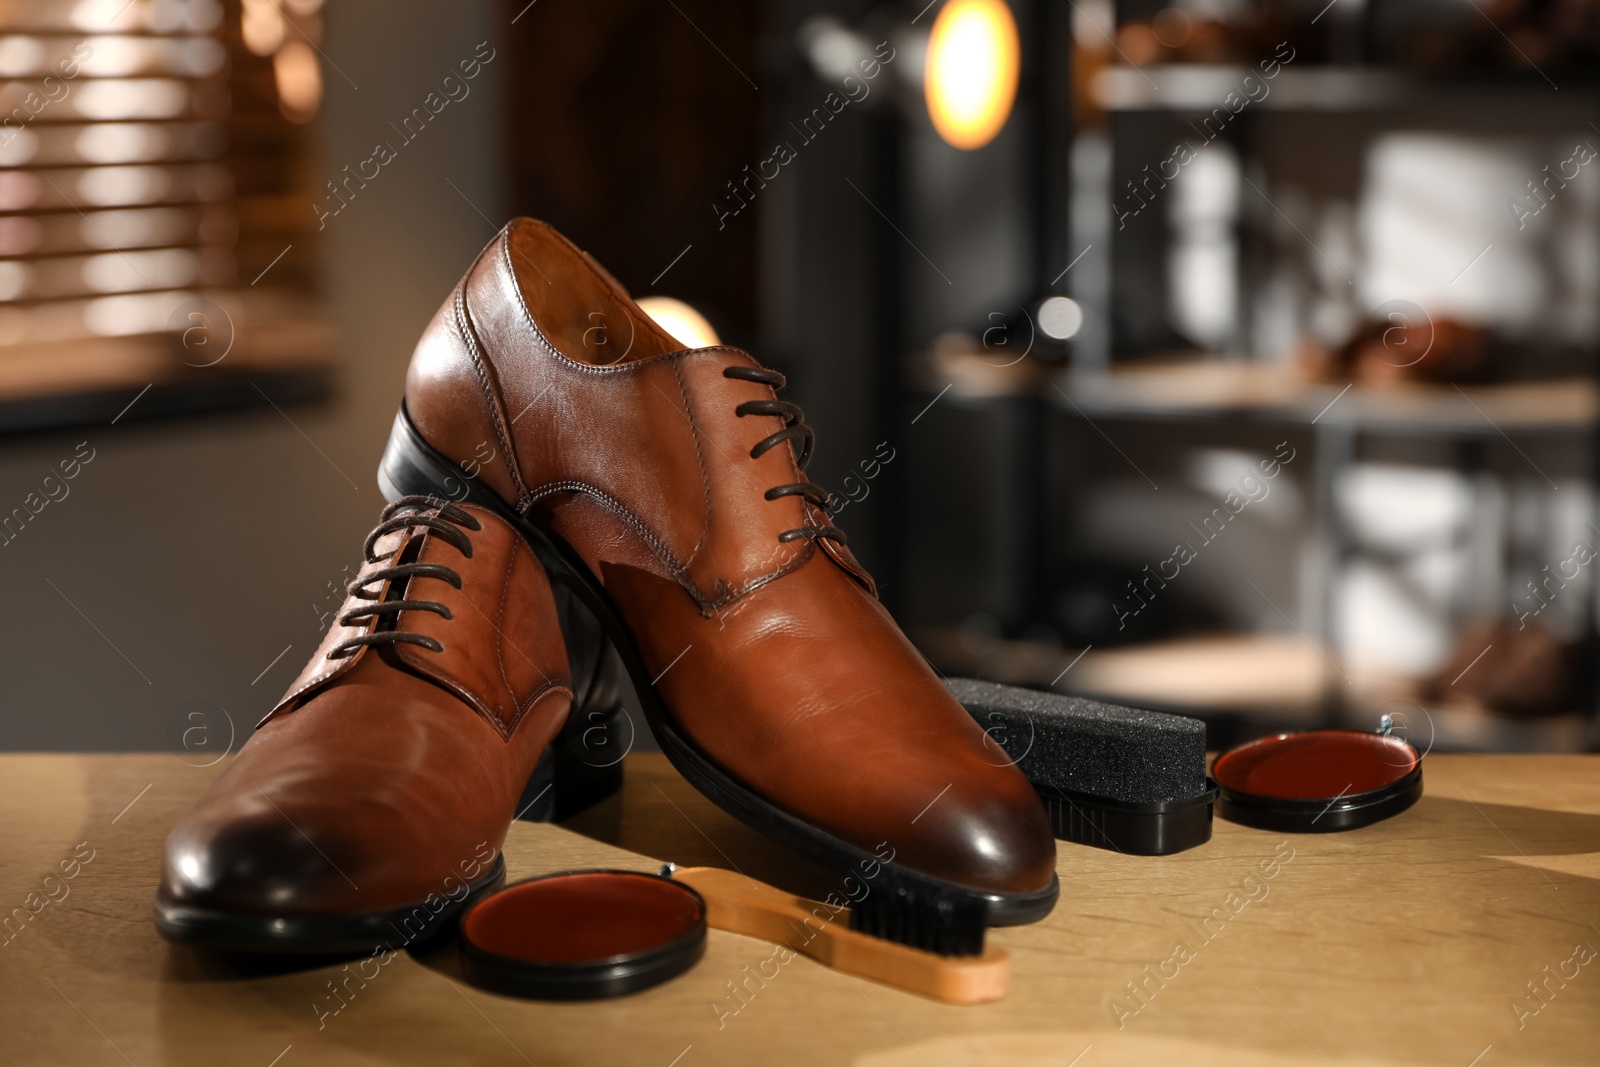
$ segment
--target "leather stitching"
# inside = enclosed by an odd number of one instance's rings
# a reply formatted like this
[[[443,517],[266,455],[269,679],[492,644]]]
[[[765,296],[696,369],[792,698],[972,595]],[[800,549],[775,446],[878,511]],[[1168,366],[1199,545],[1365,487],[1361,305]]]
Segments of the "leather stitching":
[[[512,242],[514,233],[532,227],[542,229],[577,253],[586,270],[608,290],[620,289],[619,284],[596,269],[590,257],[553,228],[536,220],[514,220],[500,231],[504,239],[506,269],[514,283],[517,277],[512,258]],[[578,361],[572,360],[559,350],[537,325],[526,302],[521,285],[513,284],[519,310],[538,341],[553,355],[577,366],[589,366]],[[646,316],[646,325],[660,337],[675,342],[673,338]],[[631,296],[624,290],[622,296],[631,301]]]
[[[799,567],[809,560],[816,550],[815,542],[807,541],[804,548],[794,549],[791,544],[780,543],[776,551],[768,557],[769,561],[783,556],[787,560],[777,571],[762,575],[742,589],[731,594],[732,598],[728,603],[718,606],[709,612],[702,612],[703,616],[709,618],[716,616],[720,627],[725,628],[728,622],[738,616],[752,601],[749,595],[763,585]]]
[[[671,365],[684,406],[684,413],[691,429],[691,440],[694,446],[701,475],[705,506],[702,532],[695,546],[681,565],[686,573],[689,564],[695,560],[709,537],[712,515],[712,498],[704,456],[700,443],[701,430],[695,420],[681,371],[681,363],[675,360]]]
[[[745,596],[751,592],[798,569],[811,559],[816,551],[815,541],[808,541],[807,548],[792,561],[772,571],[757,575],[737,589],[731,589],[721,597],[702,605],[702,614],[708,617],[717,610]]]
[[[495,646],[496,660],[501,679],[504,684],[511,707],[515,709],[517,703],[514,688],[508,676],[505,666],[503,652],[505,641],[503,625],[505,610],[512,571],[517,557],[516,544],[514,541],[509,552],[507,563],[501,582],[501,588],[496,616],[492,625],[495,633]]]
[[[750,366],[761,366],[752,355],[734,346],[718,345],[695,349],[682,349],[617,364],[595,365],[573,359],[560,350],[538,326],[528,306],[512,260],[514,233],[521,227],[538,223],[511,223],[501,231],[501,258],[516,297],[517,310],[538,345],[566,371],[587,375],[628,374],[656,362],[671,361],[691,428],[706,501],[706,519],[702,534],[687,562],[695,560],[709,536],[712,508],[708,474],[698,437],[700,432],[689,405],[686,388],[681,372],[681,359],[702,353],[725,352],[738,356]],[[685,566],[642,518],[598,488],[578,480],[565,480],[546,484],[531,490],[522,485],[519,462],[512,467],[519,488],[518,510],[525,518],[534,505],[546,496],[565,490],[584,492],[619,517],[639,535],[706,616],[774,579],[784,576],[808,561],[816,550],[814,541],[798,558],[772,572],[756,575],[736,590],[718,582],[726,591],[712,598],[702,592]],[[583,266],[610,291],[615,283],[598,272],[579,249]],[[800,480],[800,469],[792,443],[787,452],[795,479]],[[767,388],[776,399],[776,389]],[[496,407],[497,431],[500,417]]]
[[[613,512],[634,530],[681,584],[686,583],[699,600],[698,590],[693,588],[693,580],[671,551],[655,534],[642,519],[623,504],[596,487],[578,480],[564,480],[545,484],[532,491],[527,506],[521,511],[525,518],[533,506],[546,497],[562,491],[577,491],[593,497],[608,510]]]
[[[440,683],[450,690],[501,735],[503,740],[510,740],[510,728],[472,692],[472,688],[454,674],[432,660],[424,667],[408,656],[402,656],[407,665],[424,677]]]
[[[395,648],[395,655],[411,673],[447,688],[497,731],[507,741],[510,735],[505,723],[474,693],[472,687],[442,665],[437,658],[424,659],[409,646]],[[439,540],[432,530],[423,533],[423,543],[418,554],[419,560],[427,553],[433,541]],[[396,618],[395,629],[404,629],[409,612],[402,612]],[[430,653],[434,658],[439,654]]]
[[[575,695],[570,687],[570,680],[547,680],[536,688],[518,709],[508,727],[508,737],[513,734],[525,716],[543,696],[552,691],[564,692],[570,701],[576,700]]]
[[[550,352],[566,369],[582,373],[601,375],[630,373],[637,368],[668,360],[674,360],[710,352],[727,352],[741,356],[753,366],[760,367],[760,363],[747,352],[734,346],[717,345],[692,349],[685,348],[625,362],[603,365],[586,364],[575,360],[550,347]]]
[[[516,296],[516,305],[521,314],[525,324],[533,334],[536,341],[551,355],[563,359],[567,359],[545,335],[535,321],[527,304],[512,261],[511,245],[513,229],[513,224],[509,224],[501,231],[504,265],[512,284],[512,288]]]
[[[540,500],[559,492],[580,492],[590,497],[623,520],[646,544],[669,571],[672,577],[694,601],[704,617],[709,617],[721,608],[765,584],[798,569],[815,554],[815,542],[807,542],[807,547],[791,561],[773,571],[757,575],[738,588],[723,586],[726,591],[716,596],[708,596],[699,589],[692,577],[677,562],[670,552],[640,519],[622,504],[595,487],[583,482],[569,480],[545,484],[532,491],[529,509]],[[522,517],[529,517],[526,509]]]
[[[625,505],[598,488],[584,481],[568,479],[542,485],[531,490],[520,510],[525,517],[540,500],[556,492],[573,491],[585,493],[624,521],[666,567],[673,578],[693,599],[702,615],[706,617],[764,584],[793,571],[810,559],[813,551],[809,550],[778,569],[755,575],[736,589],[721,583],[723,592],[712,595],[702,591],[685,565],[643,519]],[[743,350],[730,346],[713,346],[705,349],[688,350],[607,368],[594,368],[566,361],[570,369],[627,372],[651,362],[673,360],[692,433],[699,431],[688,408],[686,393],[677,361],[682,358],[709,352],[727,352],[742,357],[750,366],[759,366],[758,362]],[[707,499],[707,524],[709,528],[711,494],[697,435],[695,444]],[[794,480],[800,480],[800,469],[792,446],[786,450]],[[768,387],[769,394],[776,398],[776,391]]]
[[[410,657],[408,649],[401,649],[398,654],[412,671],[447,688],[501,735],[503,741],[510,741],[523,717],[542,693],[553,688],[564,691],[575,700],[568,678],[546,679],[517,709],[510,721],[504,721],[482,702],[468,685],[433,659],[424,662]],[[505,640],[503,630],[497,623],[491,623],[497,634],[497,656]],[[502,582],[502,597],[509,587],[509,582]],[[510,698],[515,702],[515,696],[513,691]],[[503,665],[501,671],[504,679]]]
[[[456,296],[456,310],[457,328],[466,344],[482,391],[489,409],[494,432],[502,450],[512,481],[520,499],[526,498],[527,490],[520,471],[520,462],[511,443],[497,388],[490,381],[487,367],[465,302],[466,284],[458,285]]]

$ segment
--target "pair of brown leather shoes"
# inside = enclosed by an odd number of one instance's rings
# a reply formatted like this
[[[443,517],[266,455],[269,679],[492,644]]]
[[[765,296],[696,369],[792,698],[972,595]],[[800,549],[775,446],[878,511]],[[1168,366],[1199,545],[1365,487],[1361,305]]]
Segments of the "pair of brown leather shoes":
[[[498,849],[541,757],[570,719],[610,714],[617,686],[608,669],[620,655],[660,746],[690,782],[743,821],[835,870],[868,874],[877,905],[905,912],[888,924],[895,939],[936,945],[939,907],[981,908],[989,925],[1029,921],[1048,913],[1057,895],[1052,831],[1033,789],[956,702],[876,599],[874,586],[825,512],[826,493],[803,476],[813,437],[798,407],[776,397],[785,379],[730,346],[687,350],[655,324],[600,266],[545,224],[519,218],[485,249],[430,324],[417,347],[378,482],[392,503],[366,545],[366,561],[322,647],[225,773],[172,832],[156,909],[166,936],[248,949],[329,950],[410,941],[444,927],[467,899],[504,876]],[[556,762],[552,790],[591,773],[571,758]],[[599,322],[610,344],[591,345]]]

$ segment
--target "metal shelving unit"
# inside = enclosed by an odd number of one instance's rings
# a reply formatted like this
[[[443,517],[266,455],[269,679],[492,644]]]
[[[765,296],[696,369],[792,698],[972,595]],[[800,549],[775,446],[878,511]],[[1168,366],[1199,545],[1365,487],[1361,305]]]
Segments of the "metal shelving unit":
[[[1314,536],[1318,544],[1320,600],[1316,632],[1306,635],[1323,659],[1319,720],[1331,724],[1348,720],[1346,688],[1335,676],[1341,655],[1337,644],[1338,578],[1356,550],[1338,518],[1335,499],[1341,474],[1367,436],[1416,437],[1449,442],[1460,470],[1487,478],[1487,441],[1544,438],[1571,440],[1590,460],[1591,485],[1600,466],[1600,389],[1592,378],[1470,386],[1414,385],[1391,387],[1314,383],[1250,358],[1208,352],[1156,363],[1118,361],[1112,326],[1115,152],[1111,125],[1149,115],[1188,118],[1211,112],[1252,70],[1245,66],[1170,63],[1139,68],[1113,62],[1084,78],[1084,96],[1104,114],[1104,128],[1080,130],[1074,146],[1071,195],[1073,248],[1085,250],[1068,290],[1085,308],[1087,326],[1072,345],[1069,366],[1042,395],[1059,418],[1205,425],[1223,423],[1247,429],[1298,427],[1311,435],[1314,452]],[[1255,114],[1269,112],[1338,114],[1453,109],[1458,112],[1550,94],[1549,82],[1541,73],[1431,74],[1374,66],[1301,64],[1285,66],[1231,134],[1234,146],[1247,159],[1260,147]],[[1447,742],[1469,747],[1546,748],[1596,744],[1596,717],[1590,707],[1587,722],[1454,721]],[[1562,73],[1561,84],[1600,100],[1600,85],[1590,73]],[[1590,653],[1600,645],[1600,619],[1591,593],[1585,644]]]
[[[1418,105],[1468,106],[1476,99],[1503,100],[1507,94],[1548,95],[1551,86],[1537,74],[1431,74],[1362,66],[1323,65],[1314,67],[1285,67],[1273,78],[1265,96],[1250,101],[1249,108],[1283,111],[1320,112],[1383,111]],[[1108,112],[1210,110],[1239,88],[1245,76],[1259,74],[1253,67],[1231,64],[1172,63],[1135,68],[1127,65],[1103,67],[1088,84],[1094,103]],[[1589,89],[1597,87],[1593,73],[1576,71],[1562,80]]]

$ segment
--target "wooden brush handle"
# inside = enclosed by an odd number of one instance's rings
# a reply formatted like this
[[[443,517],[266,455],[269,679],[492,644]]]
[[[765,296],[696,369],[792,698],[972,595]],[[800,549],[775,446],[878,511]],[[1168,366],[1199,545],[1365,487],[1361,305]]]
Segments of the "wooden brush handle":
[[[972,1004],[1001,1000],[1009,991],[1010,961],[1006,950],[990,945],[980,956],[946,957],[873,937],[849,929],[849,909],[833,912],[830,906],[795,896],[732,871],[705,867],[674,869],[672,877],[697,890],[706,901],[708,926],[784,945],[843,973],[862,977],[947,1003]]]

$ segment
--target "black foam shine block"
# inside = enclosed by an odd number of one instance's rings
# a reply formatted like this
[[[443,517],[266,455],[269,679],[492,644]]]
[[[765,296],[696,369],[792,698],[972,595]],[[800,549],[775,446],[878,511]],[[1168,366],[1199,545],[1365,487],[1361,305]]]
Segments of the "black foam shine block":
[[[1209,839],[1215,786],[1206,776],[1206,728],[1201,720],[971,679],[956,679],[946,682],[954,696],[1028,778],[1047,806],[1059,838],[1142,855],[1158,855],[1182,850]]]

